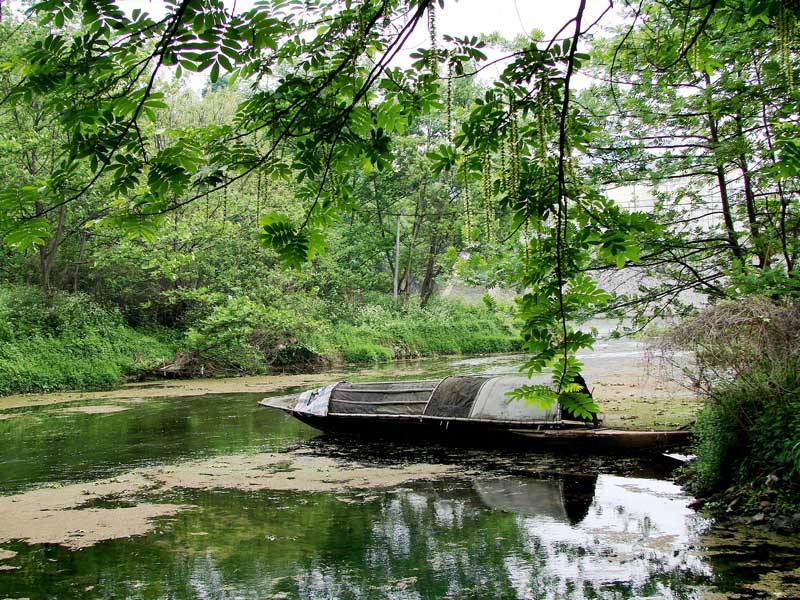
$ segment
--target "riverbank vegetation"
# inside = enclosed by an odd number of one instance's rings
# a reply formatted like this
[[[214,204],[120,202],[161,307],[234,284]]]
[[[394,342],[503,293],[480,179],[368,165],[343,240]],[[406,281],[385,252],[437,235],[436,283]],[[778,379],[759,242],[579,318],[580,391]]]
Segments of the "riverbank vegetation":
[[[1,23],[3,103],[0,132],[0,228],[5,244],[1,278],[12,292],[34,284],[54,306],[66,291],[110,312],[109,330],[138,332],[120,346],[119,373],[138,373],[169,348],[171,369],[187,373],[259,372],[269,365],[314,365],[322,356],[367,362],[425,353],[495,351],[519,346],[529,354],[527,370],[552,370],[552,389],[533,386],[521,395],[529,402],[561,401],[578,415],[590,399],[576,392],[577,352],[594,344],[594,333],[580,324],[596,314],[630,318],[636,330],[655,318],[693,315],[702,304],[723,306],[757,297],[779,309],[798,295],[800,147],[796,2],[720,0],[703,4],[650,2],[626,5],[621,27],[597,35],[584,3],[557,38],[449,37],[437,32],[436,1],[270,2],[236,13],[222,3],[190,0],[167,5],[158,21],[140,10],[128,14],[110,1],[88,8],[76,0],[42,0],[32,10],[35,21]],[[771,438],[749,428],[754,412],[789,417],[795,405],[791,397],[765,393],[779,382],[787,389],[793,367],[768,356],[746,376],[704,387],[708,406],[699,424],[697,479],[714,488],[756,477],[737,457],[734,471],[725,466],[724,439],[747,441],[755,458]],[[520,342],[512,343],[511,315],[493,300],[468,307],[443,301],[437,294],[455,280],[519,293],[515,314]],[[426,24],[430,41],[409,55],[404,66],[391,65],[416,26]],[[508,53],[494,82],[481,81],[490,50]],[[730,339],[747,340],[750,324],[732,321]],[[573,84],[579,70],[591,76],[592,83],[578,93]],[[186,72],[206,77],[200,93],[187,82]],[[52,339],[35,332],[16,341]],[[698,381],[708,372],[700,357]],[[725,397],[743,406],[732,412]]]
[[[131,326],[118,308],[100,305],[87,294],[59,292],[46,296],[36,287],[16,285],[0,288],[0,394],[110,388],[129,380],[151,378],[158,375],[201,376],[260,374],[284,370],[314,369],[331,364],[385,362],[393,359],[448,354],[472,354],[515,351],[522,345],[510,314],[492,302],[468,305],[461,302],[440,300],[423,307],[414,304],[396,306],[388,297],[381,303],[361,304],[344,313],[322,302],[314,312],[299,311],[286,302],[281,308],[269,307],[246,296],[230,297],[179,328],[150,324]]]
[[[800,528],[797,499],[800,495],[800,305],[792,299],[778,303],[765,297],[755,296],[740,301],[721,303],[682,323],[667,336],[667,349],[691,350],[696,364],[684,371],[705,401],[694,428],[697,457],[685,471],[692,490],[722,513],[732,515],[747,514],[757,521],[769,520],[788,528]]]

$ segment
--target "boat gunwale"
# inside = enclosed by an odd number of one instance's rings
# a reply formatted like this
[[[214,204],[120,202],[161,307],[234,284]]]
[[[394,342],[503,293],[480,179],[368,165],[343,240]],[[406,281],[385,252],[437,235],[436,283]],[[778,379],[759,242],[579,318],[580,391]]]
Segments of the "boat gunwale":
[[[556,448],[563,450],[581,452],[662,452],[688,444],[691,437],[691,431],[684,428],[652,430],[623,429],[570,420],[542,421],[495,420],[480,418],[401,414],[388,415],[384,414],[330,413],[325,417],[306,414],[287,406],[273,405],[267,397],[258,404],[279,410],[323,431],[340,431],[342,427],[362,426],[365,422],[372,422],[377,427],[399,426],[408,431],[419,431],[421,435],[425,435],[419,427],[434,428],[445,432],[452,421],[455,428],[480,426],[487,435],[491,431],[496,444],[531,444],[538,448]],[[294,396],[273,399],[287,401]]]
[[[524,427],[559,427],[592,428],[591,424],[578,421],[572,421],[560,420],[554,421],[532,420],[528,421],[516,420],[506,420],[464,417],[452,417],[418,414],[387,414],[365,413],[339,413],[329,412],[326,416],[310,415],[301,411],[297,411],[290,407],[273,405],[266,402],[265,399],[258,403],[263,406],[278,409],[296,416],[305,417],[315,417],[319,419],[326,419],[332,417],[342,419],[384,420],[405,421],[412,422],[416,421],[480,423]]]

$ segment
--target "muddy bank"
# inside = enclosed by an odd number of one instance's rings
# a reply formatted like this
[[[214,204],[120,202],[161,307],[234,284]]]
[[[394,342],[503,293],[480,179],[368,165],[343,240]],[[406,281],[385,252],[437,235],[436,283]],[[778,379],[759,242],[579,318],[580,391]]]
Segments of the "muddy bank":
[[[171,489],[209,490],[222,489],[251,491],[262,490],[309,492],[346,492],[356,489],[381,489],[395,487],[414,480],[430,479],[454,472],[451,466],[427,464],[375,467],[297,452],[221,456],[211,459],[137,469],[116,477],[78,484],[56,485],[7,496],[0,496],[0,544],[19,539],[31,544],[51,543],[74,549],[91,546],[102,541],[146,534],[154,529],[156,517],[166,517],[194,507],[187,505],[159,503],[152,501]]]
[[[288,387],[318,385],[343,377],[343,373],[264,376],[218,379],[174,380],[129,384],[113,390],[93,392],[79,392],[44,394],[29,394],[0,397],[0,410],[5,410],[53,405],[72,402],[102,400],[117,400],[122,399],[132,401],[143,399],[161,397],[182,397],[228,393],[273,393]]]

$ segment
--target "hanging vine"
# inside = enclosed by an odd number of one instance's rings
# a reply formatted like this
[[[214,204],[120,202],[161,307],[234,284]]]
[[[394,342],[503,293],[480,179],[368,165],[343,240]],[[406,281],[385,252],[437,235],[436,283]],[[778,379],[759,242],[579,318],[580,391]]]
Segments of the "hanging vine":
[[[485,229],[485,240],[488,245],[492,241],[493,233],[493,225],[495,217],[494,212],[491,175],[491,157],[489,152],[485,151],[481,158],[482,162],[482,174]]]
[[[465,170],[464,175],[464,181],[462,190],[463,196],[463,206],[465,223],[463,235],[466,245],[470,245],[472,243],[471,234],[472,225],[471,220],[471,212],[470,205],[468,176]]]
[[[794,92],[794,76],[791,58],[791,52],[794,38],[796,31],[796,17],[793,8],[785,3],[782,3],[778,9],[776,16],[776,25],[778,41],[779,57],[779,61],[785,78],[790,91]]]

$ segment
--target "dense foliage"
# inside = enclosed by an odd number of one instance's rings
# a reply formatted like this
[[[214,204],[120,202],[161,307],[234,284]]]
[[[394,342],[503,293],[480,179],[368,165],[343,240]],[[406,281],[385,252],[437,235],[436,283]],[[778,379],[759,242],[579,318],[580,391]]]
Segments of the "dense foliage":
[[[0,393],[102,388],[117,385],[126,377],[135,377],[153,370],[171,357],[175,350],[169,335],[162,331],[142,332],[125,325],[119,313],[102,307],[83,294],[57,293],[47,297],[37,288],[17,286],[0,287]]]
[[[798,99],[794,84],[794,32],[784,27],[796,17],[784,4],[725,2],[691,15],[681,4],[643,3],[639,17],[642,23],[597,44],[596,67],[599,81],[583,93],[581,103],[604,124],[590,147],[592,176],[628,193],[627,204],[643,203],[658,226],[636,240],[644,251],[634,264],[648,276],[634,295],[617,301],[627,307],[636,299],[642,311],[648,304],[666,310],[684,290],[694,290],[716,301],[755,293],[797,296],[798,231],[800,216],[795,188],[794,132]],[[694,37],[675,28],[682,21]],[[654,38],[661,40],[657,49],[649,45]]]
[[[793,300],[778,304],[761,296],[742,301],[722,303],[683,323],[669,334],[667,348],[692,350],[696,365],[686,371],[698,391],[704,395],[706,402],[695,427],[697,458],[689,467],[691,483],[695,491],[705,496],[719,493],[718,502],[730,510],[793,515],[796,511],[796,501],[800,492],[800,306]]]
[[[773,302],[798,295],[800,138],[797,114],[797,3],[777,0],[727,0],[623,3],[626,21],[609,35],[592,38],[584,0],[563,30],[549,40],[538,33],[513,42],[439,35],[436,16],[440,3],[424,0],[305,1],[266,0],[242,12],[214,0],[167,1],[159,16],[121,9],[114,1],[42,0],[30,9],[38,24],[3,23],[3,91],[0,224],[8,258],[4,276],[9,281],[38,281],[45,294],[68,287],[120,308],[129,323],[174,326],[185,332],[184,361],[205,367],[259,370],[259,363],[315,354],[313,332],[323,332],[347,357],[376,360],[418,351],[388,304],[373,299],[394,287],[414,311],[433,302],[437,282],[459,269],[465,279],[509,286],[522,293],[517,308],[528,371],[553,370],[553,385],[518,389],[517,398],[544,403],[559,399],[577,415],[597,409],[574,382],[582,367],[575,354],[595,340],[579,323],[597,313],[634,317],[636,327],[655,317],[689,312],[692,297],[716,302],[763,293]],[[466,82],[487,65],[488,42],[507,50],[500,76],[484,89]],[[417,25],[427,23],[430,42],[412,53],[413,65],[400,67],[395,62]],[[466,343],[467,329],[453,324],[452,349],[500,348],[494,322],[480,344]],[[180,87],[184,72],[206,73],[208,80],[202,99]],[[589,62],[597,84],[578,96],[572,83]],[[371,305],[387,311],[379,322],[359,323],[359,307]],[[633,187],[631,207],[612,201],[610,187]],[[628,284],[607,290],[597,282],[622,270]],[[654,201],[638,207],[635,186],[644,186]],[[443,350],[424,327],[412,336]],[[305,269],[290,277],[277,269],[279,263]],[[436,321],[435,306],[412,321]],[[401,228],[401,253],[395,255],[396,227]],[[756,392],[749,381],[728,382]]]

